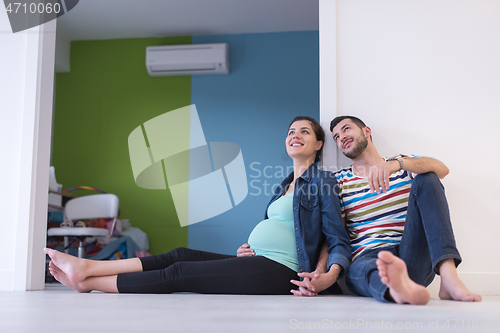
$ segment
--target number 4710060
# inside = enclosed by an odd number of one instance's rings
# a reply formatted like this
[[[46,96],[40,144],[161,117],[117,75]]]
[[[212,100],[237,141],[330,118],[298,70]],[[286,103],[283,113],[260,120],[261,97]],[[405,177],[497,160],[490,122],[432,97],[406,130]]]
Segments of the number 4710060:
[[[6,6],[6,11],[10,14],[14,13],[15,14],[25,14],[29,13],[34,14],[39,14],[48,13],[46,14],[54,13],[58,14],[61,10],[61,7],[59,3],[51,4],[53,3],[37,3],[39,4],[33,3],[29,4],[25,3],[9,3],[7,7]]]

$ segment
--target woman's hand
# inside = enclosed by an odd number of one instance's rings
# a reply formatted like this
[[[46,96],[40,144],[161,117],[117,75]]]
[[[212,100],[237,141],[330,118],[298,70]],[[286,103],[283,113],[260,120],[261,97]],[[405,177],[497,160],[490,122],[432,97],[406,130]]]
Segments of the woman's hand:
[[[320,292],[328,288],[335,283],[339,275],[338,269],[331,268],[329,272],[325,273],[321,273],[317,270],[310,273],[305,272],[296,274],[304,279],[301,281],[291,280],[291,282],[300,288],[297,290],[291,290],[292,293],[297,296],[316,296]]]
[[[317,296],[317,292],[315,292],[311,291],[316,289],[315,288],[311,282],[313,281],[311,280],[316,280],[321,274],[317,272],[317,270],[310,273],[298,273],[303,279],[302,281],[294,280],[289,281],[299,287],[297,290],[290,290],[290,292],[296,296],[308,296],[312,297]]]
[[[253,249],[250,249],[250,245],[245,243],[246,244],[244,244],[238,248],[237,253],[237,257],[247,257],[254,256],[255,254]]]

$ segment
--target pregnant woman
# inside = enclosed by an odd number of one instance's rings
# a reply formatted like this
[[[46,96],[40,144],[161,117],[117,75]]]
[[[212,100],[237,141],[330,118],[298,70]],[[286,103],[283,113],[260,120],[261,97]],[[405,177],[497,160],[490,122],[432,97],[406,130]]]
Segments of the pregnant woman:
[[[287,153],[293,160],[293,171],[277,189],[266,209],[265,219],[256,226],[250,235],[248,243],[238,249],[238,256],[213,253],[182,248],[178,248],[163,254],[146,257],[109,261],[97,261],[78,258],[50,249],[43,250],[52,258],[48,270],[61,283],[79,292],[89,292],[93,290],[112,293],[157,293],[190,292],[213,294],[279,294],[298,293],[291,281],[297,278],[297,274],[313,271],[319,262],[322,246],[328,246],[328,257],[324,256],[321,261],[326,263],[328,279],[316,284],[315,293],[324,290],[333,284],[340,275],[344,275],[350,263],[350,252],[349,239],[342,224],[336,179],[331,172],[319,170],[317,164],[321,155],[325,134],[318,122],[310,117],[296,117],[291,123],[285,140]]]

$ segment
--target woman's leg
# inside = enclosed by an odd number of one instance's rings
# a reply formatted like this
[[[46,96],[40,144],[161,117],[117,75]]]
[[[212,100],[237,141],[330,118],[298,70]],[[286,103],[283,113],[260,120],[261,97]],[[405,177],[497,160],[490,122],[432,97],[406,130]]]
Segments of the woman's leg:
[[[119,293],[153,293],[192,292],[207,294],[290,294],[290,290],[296,288],[289,280],[297,278],[296,272],[289,268],[274,261],[261,256],[247,257],[232,257],[224,259],[203,261],[184,261],[175,263],[163,269],[118,275],[116,283]]]
[[[47,248],[43,251],[48,254],[54,264],[75,284],[79,283],[90,277],[110,276],[114,275],[152,270],[163,269],[179,261],[203,261],[224,259],[234,257],[234,256],[194,250],[183,248],[178,248],[163,254],[152,256],[119,260],[102,261],[98,261],[79,258]]]
[[[56,279],[65,285],[79,292],[89,292],[93,290],[114,293],[118,292],[131,293],[167,293],[185,291],[203,293],[230,294],[289,294],[289,290],[296,287],[289,281],[296,278],[296,272],[283,265],[261,256],[239,258],[235,256],[192,250],[184,248],[177,248],[165,254],[147,257],[110,261],[99,261],[87,260],[67,255],[54,250],[46,249],[45,251],[52,259],[49,268]]]
[[[117,285],[117,275],[120,274],[164,269],[177,262],[208,261],[232,258],[236,256],[194,250],[185,248],[177,248],[166,253],[158,255],[145,257],[120,260],[106,261],[96,261],[79,258],[50,249],[43,250],[52,260],[49,266],[51,274],[61,283],[79,292],[88,292],[95,290],[112,293],[118,292]]]
[[[228,255],[210,252],[195,250],[183,247],[179,247],[172,250],[166,253],[141,258],[142,270],[146,271],[164,269],[175,263],[179,262],[192,261],[208,261],[232,258],[236,256],[232,255]]]
[[[103,261],[98,261],[79,258],[51,249],[46,248],[44,251],[49,256],[56,267],[60,269],[72,283],[78,284],[89,277],[95,277],[108,276],[126,273],[139,272],[143,270],[141,261],[139,258],[135,258],[119,260]]]
[[[95,277],[91,277],[87,278],[82,281],[78,282],[74,282],[70,280],[68,276],[58,267],[57,267],[52,260],[49,264],[50,273],[54,276],[56,280],[60,282],[66,286],[71,288],[77,291],[82,293],[89,292],[93,290],[97,290],[109,293],[117,293],[118,291],[116,283],[117,275]]]

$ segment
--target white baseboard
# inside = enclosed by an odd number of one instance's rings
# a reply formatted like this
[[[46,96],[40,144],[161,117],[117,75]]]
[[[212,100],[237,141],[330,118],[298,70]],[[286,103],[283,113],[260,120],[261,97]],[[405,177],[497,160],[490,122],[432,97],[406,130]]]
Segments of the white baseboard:
[[[482,272],[458,272],[459,277],[471,292],[479,294],[483,296],[500,296],[500,284],[497,282],[500,281],[500,273]],[[436,276],[432,283],[427,288],[433,298],[438,298],[438,294],[440,286],[440,277]],[[347,288],[343,279],[338,282],[345,295],[353,295]]]
[[[483,296],[500,296],[500,285],[498,282],[500,279],[500,273],[484,272],[458,272],[459,278],[463,281],[466,286],[471,292],[479,294]],[[433,282],[427,287],[432,297],[438,297],[438,295],[440,284],[440,277],[437,275]]]
[[[13,289],[13,284],[14,278],[13,280],[14,272],[12,271],[0,271],[0,291],[12,291]]]

